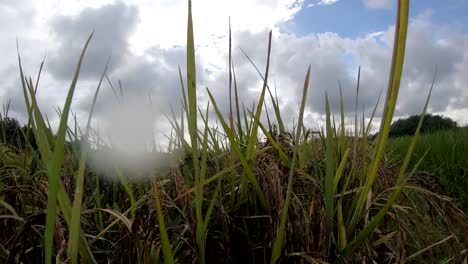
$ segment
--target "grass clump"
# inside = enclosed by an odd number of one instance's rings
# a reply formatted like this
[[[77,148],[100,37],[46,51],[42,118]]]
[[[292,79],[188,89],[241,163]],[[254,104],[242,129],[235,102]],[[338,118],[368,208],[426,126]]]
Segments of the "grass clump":
[[[19,59],[22,85],[29,117],[28,130],[34,135],[38,149],[26,146],[23,150],[2,144],[0,164],[0,228],[6,231],[0,234],[0,259],[7,262],[36,262],[39,255],[44,262],[101,263],[237,263],[241,262],[282,263],[397,262],[411,261],[425,263],[429,260],[466,262],[466,237],[462,231],[468,228],[466,216],[452,201],[427,185],[416,172],[425,155],[413,162],[414,152],[430,95],[422,111],[415,134],[398,159],[390,157],[385,149],[398,96],[404,58],[409,7],[409,1],[399,0],[394,48],[382,122],[376,142],[369,142],[370,123],[366,124],[355,115],[355,132],[346,131],[343,98],[339,98],[341,110],[339,122],[335,122],[326,96],[326,130],[317,135],[306,128],[302,122],[307,94],[314,89],[308,85],[313,73],[307,69],[297,126],[291,132],[285,129],[277,99],[270,91],[268,79],[270,53],[274,46],[270,35],[265,73],[258,73],[264,82],[257,106],[250,111],[239,107],[234,66],[230,65],[230,87],[235,90],[229,118],[225,118],[219,111],[216,100],[208,90],[210,104],[203,110],[198,106],[197,97],[194,40],[190,0],[188,14],[186,83],[179,70],[183,95],[183,118],[169,117],[173,130],[166,156],[170,161],[166,171],[149,171],[137,180],[129,181],[129,175],[115,163],[111,170],[118,182],[102,178],[88,164],[88,152],[104,149],[111,152],[113,147],[96,144],[89,139],[89,120],[84,133],[67,126],[70,107],[84,54],[92,36],[88,39],[79,60],[61,115],[60,126],[56,135],[52,134],[36,102],[39,75],[35,84],[23,73]],[[278,126],[271,122],[265,124],[260,121],[269,94]],[[210,126],[209,107],[213,109],[222,128]],[[102,82],[97,85],[93,108]],[[183,134],[188,125],[188,138]],[[64,141],[67,135],[71,142]]]

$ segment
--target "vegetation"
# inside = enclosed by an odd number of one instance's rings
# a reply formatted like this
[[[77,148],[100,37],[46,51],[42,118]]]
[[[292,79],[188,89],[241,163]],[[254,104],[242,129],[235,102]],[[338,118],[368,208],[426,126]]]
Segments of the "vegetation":
[[[91,151],[113,148],[99,143],[99,136],[89,126],[106,68],[97,87],[86,128],[67,126],[70,108],[84,55],[92,37],[86,43],[78,62],[66,100],[60,112],[60,126],[53,136],[36,101],[40,72],[35,82],[24,74],[19,56],[19,69],[29,120],[26,132],[34,135],[38,147],[17,148],[3,143],[0,147],[0,260],[9,263],[37,263],[39,257],[45,263],[221,263],[257,262],[262,263],[418,262],[423,263],[439,261],[460,263],[467,260],[466,238],[462,231],[468,230],[467,217],[449,198],[438,193],[417,171],[422,159],[414,159],[414,153],[430,96],[430,92],[414,135],[398,159],[391,158],[385,150],[397,99],[403,66],[408,19],[409,0],[399,0],[393,53],[388,87],[379,135],[373,142],[368,141],[371,121],[358,120],[356,110],[354,131],[346,131],[343,98],[339,98],[341,111],[336,122],[326,96],[326,129],[317,137],[303,126],[302,119],[309,90],[310,68],[306,72],[301,105],[296,127],[291,131],[286,130],[276,98],[268,86],[270,52],[274,47],[270,34],[265,72],[259,75],[264,81],[261,95],[255,107],[246,110],[238,101],[236,75],[231,62],[229,88],[234,94],[229,117],[225,118],[220,112],[216,100],[207,88],[210,101],[205,110],[199,107],[197,99],[194,39],[190,0],[188,16],[186,82],[180,70],[183,116],[177,119],[174,113],[169,119],[173,127],[167,152],[173,160],[169,172],[154,171],[136,180],[122,171],[116,163],[112,169],[118,181],[111,181],[101,177],[86,164]],[[260,123],[266,104],[271,104],[276,122]],[[210,108],[214,111],[221,128],[211,126]],[[356,95],[359,91],[359,72]],[[184,134],[188,126],[189,135]]]
[[[466,157],[466,151],[468,148],[468,128],[463,128],[441,131],[421,136],[414,151],[414,159],[418,159],[426,155],[419,165],[419,169],[422,178],[426,180],[428,185],[432,185],[435,188],[439,188],[441,193],[444,193],[453,198],[466,213],[468,209],[468,195],[466,191],[468,188],[468,160]],[[397,157],[403,155],[411,141],[411,137],[404,137],[391,140],[389,146],[389,152],[393,154]]]
[[[22,148],[29,145],[36,147],[35,140],[33,135],[27,133],[28,129],[26,125],[22,127],[16,119],[9,117],[7,113],[2,116],[0,113],[0,142],[18,148]]]
[[[453,129],[458,127],[456,122],[449,118],[438,115],[433,115],[429,114],[425,116],[423,123],[421,127],[421,134],[434,132],[441,130]],[[394,137],[409,136],[414,135],[419,121],[420,119],[420,115],[414,115],[407,118],[398,120],[393,123],[390,130],[390,137]]]
[[[7,144],[14,145],[19,145],[19,141],[23,138],[20,136],[21,132],[21,127],[16,119],[8,117],[4,118],[0,116],[0,123],[1,123],[0,127],[2,128],[0,131],[0,135],[1,141]]]

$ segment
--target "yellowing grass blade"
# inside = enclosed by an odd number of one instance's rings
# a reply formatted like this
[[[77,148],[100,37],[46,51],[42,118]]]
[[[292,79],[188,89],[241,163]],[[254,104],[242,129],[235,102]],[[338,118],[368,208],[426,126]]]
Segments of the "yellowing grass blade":
[[[405,51],[408,24],[409,4],[409,0],[400,0],[398,3],[398,10],[395,33],[392,62],[387,93],[382,121],[373,160],[370,166],[363,188],[359,194],[355,209],[350,222],[348,233],[353,232],[361,216],[367,196],[377,175],[377,173],[381,159],[384,153],[385,147],[387,141],[399,91],[401,75],[402,74]]]
[[[383,219],[386,214],[390,209],[393,205],[400,194],[405,185],[408,178],[404,176],[406,176],[406,171],[412,156],[415,146],[420,134],[420,130],[422,126],[425,115],[429,102],[435,80],[435,77],[434,77],[429,94],[427,98],[416,130],[406,154],[405,158],[401,167],[398,174],[397,183],[394,190],[392,194],[385,205],[377,214],[371,221],[356,237],[345,250],[346,255],[355,247],[361,244],[367,238],[368,238],[377,226]],[[421,162],[429,150],[422,156],[413,169],[413,171],[410,175],[414,172]]]

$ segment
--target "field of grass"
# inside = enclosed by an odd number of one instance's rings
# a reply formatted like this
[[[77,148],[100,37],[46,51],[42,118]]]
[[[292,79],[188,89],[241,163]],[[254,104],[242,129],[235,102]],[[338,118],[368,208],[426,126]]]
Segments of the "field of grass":
[[[468,127],[445,131],[439,131],[434,133],[422,135],[418,141],[414,151],[414,160],[421,158],[428,151],[425,157],[420,164],[418,170],[426,175],[420,177],[425,177],[429,184],[440,186],[440,191],[453,198],[462,209],[466,212],[468,209],[468,156],[467,152],[468,148]],[[411,137],[400,137],[402,138],[391,139],[388,146],[389,152],[398,158],[404,156],[407,149],[411,141]]]
[[[207,88],[210,103],[205,109],[198,105],[197,96],[194,41],[191,7],[189,0],[187,40],[187,68],[185,74],[181,74],[183,118],[169,117],[173,129],[165,156],[170,161],[164,170],[142,171],[137,179],[115,162],[106,173],[114,174],[113,181],[94,170],[88,163],[96,151],[112,151],[112,146],[102,144],[89,125],[102,82],[97,87],[87,125],[83,128],[68,126],[70,109],[83,58],[92,36],[88,40],[78,61],[66,101],[61,109],[59,129],[53,133],[36,100],[40,73],[34,80],[23,72],[19,55],[19,71],[29,118],[27,129],[15,135],[25,138],[18,147],[3,142],[0,146],[0,262],[11,263],[310,263],[467,263],[467,216],[456,204],[430,185],[419,172],[420,159],[413,158],[419,136],[421,121],[415,134],[399,152],[401,156],[396,158],[386,152],[389,131],[397,100],[404,59],[408,20],[409,0],[399,0],[394,45],[388,87],[379,135],[375,140],[368,140],[370,126],[355,114],[353,131],[346,131],[343,98],[333,98],[341,102],[341,113],[331,113],[328,97],[324,98],[326,105],[326,125],[318,136],[306,128],[302,122],[309,89],[310,69],[304,69],[305,74],[302,100],[295,128],[291,132],[285,129],[277,99],[270,91],[268,78],[270,51],[274,47],[270,31],[266,68],[260,76],[264,81],[260,98],[252,109],[241,109],[237,94],[237,75],[230,64],[230,81],[226,88],[233,94],[231,113],[227,118],[221,114],[216,101]],[[260,122],[268,97],[273,111],[265,123]],[[210,126],[212,120],[217,120],[221,127]],[[425,114],[431,93],[421,111]],[[359,74],[355,94],[359,93]]]

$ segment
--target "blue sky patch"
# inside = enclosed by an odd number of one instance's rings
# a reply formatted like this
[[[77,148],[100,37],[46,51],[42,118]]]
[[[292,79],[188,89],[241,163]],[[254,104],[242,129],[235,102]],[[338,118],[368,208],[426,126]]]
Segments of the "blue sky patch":
[[[313,6],[302,9],[295,17],[292,21],[282,26],[282,30],[299,35],[306,35],[312,33],[334,32],[338,33],[341,37],[348,37],[353,38],[359,36],[363,36],[371,32],[376,32],[385,30],[394,23],[396,8],[394,3],[390,8],[376,9],[367,7],[362,0],[343,0],[327,5],[320,5],[315,1],[305,1],[305,6],[313,4]],[[468,1],[464,0],[418,0],[411,2],[410,11],[410,17],[415,17],[426,12],[431,12],[431,19],[435,24],[444,25],[457,28],[468,33],[468,16],[465,14],[468,9]]]

